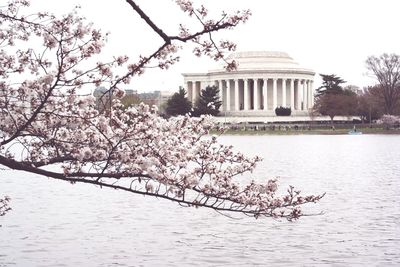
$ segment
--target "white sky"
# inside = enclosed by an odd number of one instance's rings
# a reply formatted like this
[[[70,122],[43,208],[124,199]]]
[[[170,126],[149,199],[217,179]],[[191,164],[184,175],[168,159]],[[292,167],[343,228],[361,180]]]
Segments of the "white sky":
[[[316,73],[335,74],[346,80],[350,84],[362,87],[374,83],[366,74],[365,61],[369,55],[379,55],[385,52],[400,54],[399,14],[400,8],[400,0],[245,0],[193,0],[197,3],[204,3],[206,7],[217,15],[223,10],[250,9],[253,14],[248,22],[232,31],[226,31],[215,36],[231,40],[237,43],[237,51],[285,51],[304,67],[313,69]],[[103,57],[108,58],[114,55],[127,55],[134,58],[141,54],[145,55],[153,51],[161,44],[161,40],[152,32],[124,0],[70,0],[66,1],[48,0],[31,0],[33,10],[44,10],[58,14],[67,13],[76,5],[82,5],[81,13],[90,21],[94,22],[97,27],[111,34]],[[198,59],[187,50],[181,51],[181,61],[167,71],[150,70],[126,87],[140,91],[165,90],[176,91],[179,85],[183,85],[182,72],[202,72],[216,67],[217,63],[205,58]],[[177,34],[178,25],[182,22],[189,25],[186,17],[172,0],[136,0],[137,4],[162,28],[168,33]],[[316,74],[316,86],[320,85],[320,80]]]

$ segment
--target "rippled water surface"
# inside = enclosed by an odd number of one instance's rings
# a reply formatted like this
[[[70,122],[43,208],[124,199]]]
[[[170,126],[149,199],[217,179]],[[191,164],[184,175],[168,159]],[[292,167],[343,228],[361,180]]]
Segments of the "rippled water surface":
[[[321,216],[305,217],[294,223],[264,219],[255,220],[250,218],[231,219],[210,210],[183,208],[174,203],[107,189],[101,189],[88,185],[74,185],[16,171],[0,171],[0,195],[11,195],[13,211],[0,219],[0,266],[258,266],[400,266],[400,136],[364,135],[359,136],[226,136],[220,139],[224,143],[229,143],[250,155],[260,155],[265,158],[255,173],[255,177],[269,178],[280,175],[280,186],[293,185],[304,192],[315,193],[327,192],[325,198],[318,204],[309,208],[310,212],[323,210],[325,214]]]

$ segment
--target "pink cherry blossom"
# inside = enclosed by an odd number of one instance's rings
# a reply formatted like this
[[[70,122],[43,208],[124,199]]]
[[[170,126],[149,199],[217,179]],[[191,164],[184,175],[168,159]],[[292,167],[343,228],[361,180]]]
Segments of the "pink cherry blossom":
[[[166,119],[159,116],[157,108],[141,104],[137,106],[125,108],[119,100],[125,95],[120,85],[130,83],[132,77],[141,75],[147,66],[157,66],[164,70],[179,61],[178,53],[183,43],[192,42],[194,53],[199,56],[205,55],[217,60],[225,60],[225,52],[234,50],[237,46],[229,41],[214,42],[209,36],[214,32],[232,28],[248,19],[250,12],[245,10],[229,15],[224,13],[222,18],[210,19],[208,11],[204,6],[196,7],[191,1],[181,0],[175,1],[180,8],[202,27],[200,31],[180,25],[177,35],[167,35],[149,17],[141,16],[149,27],[163,40],[157,50],[134,61],[123,55],[93,64],[93,56],[99,57],[107,37],[80,16],[76,10],[62,17],[56,17],[46,12],[24,15],[24,10],[29,5],[29,1],[15,0],[0,8],[0,35],[4,41],[0,54],[0,164],[7,167],[74,183],[86,183],[174,201],[184,206],[205,207],[222,212],[239,213],[257,218],[261,216],[294,220],[303,215],[299,206],[320,200],[323,195],[302,196],[292,187],[282,196],[276,196],[278,188],[277,180],[267,179],[260,183],[252,181],[243,184],[243,176],[250,176],[261,157],[248,157],[228,146],[219,144],[217,136],[209,136],[209,131],[215,127],[210,117],[192,118],[188,115]],[[84,88],[93,88],[100,85],[108,86],[100,99],[82,93]],[[29,47],[31,38],[41,40],[43,47],[37,51],[33,48],[23,49],[17,47]],[[131,0],[126,0],[136,15],[145,13]],[[236,62],[225,61],[228,69],[233,70]],[[0,215],[5,209],[7,200],[1,200]],[[104,110],[98,109],[97,103],[106,103]],[[16,153],[12,146],[18,146],[23,150]]]

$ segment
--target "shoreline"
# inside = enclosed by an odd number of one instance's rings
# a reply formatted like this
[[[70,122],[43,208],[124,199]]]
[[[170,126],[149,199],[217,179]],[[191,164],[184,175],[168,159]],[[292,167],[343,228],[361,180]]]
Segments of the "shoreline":
[[[345,129],[334,129],[336,130],[328,129],[306,129],[292,130],[294,129],[288,130],[273,130],[269,129],[265,130],[259,130],[247,129],[245,130],[241,129],[237,130],[227,129],[221,135],[240,135],[244,136],[249,135],[352,135],[348,132],[352,129]],[[400,129],[392,129],[388,130],[381,128],[357,128],[357,131],[362,133],[361,135],[369,134],[369,135],[373,134],[388,135],[400,135]],[[209,134],[214,134],[221,133],[215,130],[211,130]]]

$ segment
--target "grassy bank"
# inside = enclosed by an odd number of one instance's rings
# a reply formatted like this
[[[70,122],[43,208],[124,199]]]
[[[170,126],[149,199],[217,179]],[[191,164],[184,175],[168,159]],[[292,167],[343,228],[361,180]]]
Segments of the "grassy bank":
[[[347,135],[351,128],[346,128],[324,129],[302,128],[297,130],[293,129],[284,128],[278,129],[277,128],[273,129],[269,128],[265,129],[247,129],[241,128],[243,129],[227,129],[224,133],[224,135]],[[400,134],[400,129],[389,129],[389,130],[382,128],[373,128],[365,127],[363,128],[357,128],[357,131],[361,132],[364,134]],[[217,133],[217,131],[211,131],[211,133]]]

